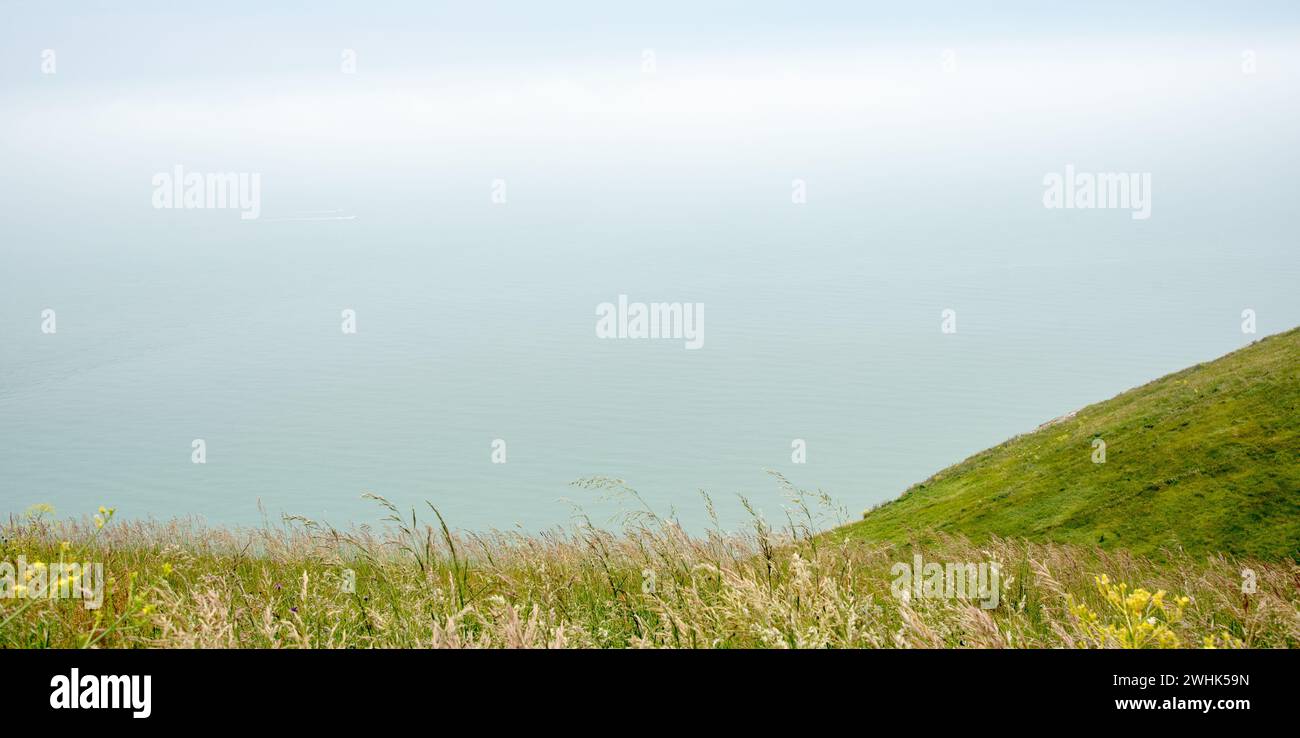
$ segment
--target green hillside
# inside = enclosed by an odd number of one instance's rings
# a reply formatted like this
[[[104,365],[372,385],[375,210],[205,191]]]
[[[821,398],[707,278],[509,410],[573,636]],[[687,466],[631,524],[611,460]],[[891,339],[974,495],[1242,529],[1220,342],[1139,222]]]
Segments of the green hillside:
[[[1277,558],[1300,558],[1300,328],[1264,339],[1224,357],[1166,376],[984,451],[908,489],[901,497],[866,513],[863,520],[843,529],[856,538],[903,541],[930,530],[958,532],[979,540],[990,534],[1035,540],[1093,544],[1153,555],[1166,546],[1179,546],[1194,553],[1217,552]],[[1095,437],[1105,441],[1105,463],[1093,463]]]

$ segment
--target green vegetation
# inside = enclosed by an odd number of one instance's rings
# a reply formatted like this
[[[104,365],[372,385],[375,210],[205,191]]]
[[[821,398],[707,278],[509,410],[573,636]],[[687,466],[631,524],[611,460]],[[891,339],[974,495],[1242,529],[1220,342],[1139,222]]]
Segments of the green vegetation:
[[[1217,552],[1273,558],[1300,556],[1300,328],[1256,342],[1222,358],[1169,375],[980,453],[910,488],[898,499],[866,513],[863,520],[844,529],[852,537],[870,540],[907,541],[934,531],[963,534],[977,541],[991,535],[1090,545],[1150,555],[1171,548],[1199,554]],[[1105,463],[1093,463],[1094,438],[1105,442]]]
[[[0,647],[340,647],[752,648],[1295,647],[1300,645],[1296,562],[1171,555],[1158,561],[1093,546],[1030,543],[997,538],[978,544],[939,533],[920,548],[812,534],[813,513],[782,531],[771,530],[757,517],[749,533],[690,537],[672,522],[642,513],[617,534],[580,524],[568,531],[532,536],[512,533],[458,534],[447,530],[430,510],[425,521],[392,508],[385,530],[342,532],[300,520],[250,531],[206,529],[181,522],[142,524],[103,519],[92,523],[47,520],[39,513],[5,526],[0,560],[35,562],[59,572],[63,561],[103,562],[107,581],[101,608],[87,610],[80,599],[30,598],[43,576],[23,576],[25,593],[0,599]],[[916,555],[928,562],[979,562],[1000,575],[981,593],[902,594],[895,569]],[[797,511],[814,498],[789,488]],[[1243,569],[1250,569],[1251,593],[1243,593]]]
[[[43,504],[0,525],[0,647],[934,647],[1282,647],[1300,647],[1300,492],[1299,331],[1292,330],[1215,361],[1152,382],[959,463],[849,526],[826,530],[830,501],[774,475],[791,503],[785,528],[776,531],[756,514],[748,531],[694,536],[644,507],[636,493],[616,480],[590,479],[578,484],[637,503],[617,534],[583,522],[545,534],[454,532],[433,508],[418,514],[373,497],[387,512],[383,527],[336,530],[300,517],[257,529],[210,529],[188,521],[122,522],[110,507],[83,521],[60,520]],[[64,566],[73,561],[102,566],[99,607],[48,593],[80,586]],[[1106,463],[1093,464],[1093,438],[1106,440]],[[964,576],[968,585],[947,586],[944,576]]]

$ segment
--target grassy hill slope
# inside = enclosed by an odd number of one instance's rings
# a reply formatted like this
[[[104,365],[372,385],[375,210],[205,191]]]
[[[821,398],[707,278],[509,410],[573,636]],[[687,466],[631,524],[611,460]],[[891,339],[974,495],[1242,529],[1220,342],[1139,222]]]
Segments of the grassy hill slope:
[[[1034,540],[1092,544],[1150,554],[1165,546],[1180,546],[1190,552],[1219,552],[1275,558],[1300,558],[1300,328],[1264,339],[1224,357],[1166,376],[980,453],[907,490],[900,498],[866,513],[863,520],[845,527],[851,536],[875,540],[903,541],[929,530],[959,532],[978,540],[990,534]],[[1106,462],[1092,463],[1094,437],[1105,440]]]

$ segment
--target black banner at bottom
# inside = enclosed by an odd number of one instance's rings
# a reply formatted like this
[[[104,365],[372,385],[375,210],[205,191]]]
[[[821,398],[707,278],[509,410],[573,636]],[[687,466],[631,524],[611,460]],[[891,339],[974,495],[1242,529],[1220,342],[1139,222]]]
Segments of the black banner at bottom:
[[[1144,721],[1226,720],[1238,725],[1281,718],[1297,704],[1293,673],[1300,660],[1292,651],[861,651],[776,652],[736,651],[103,651],[0,651],[0,692],[9,726],[28,718],[50,728],[73,722],[127,721],[137,727],[164,725],[184,728],[337,725],[447,710],[445,716],[527,727],[570,711],[565,721],[590,721],[593,729],[611,719],[638,721],[664,717],[664,710],[682,710],[693,725],[717,721],[766,723],[799,715],[812,724],[893,717],[914,724],[992,727],[1031,718],[1069,726],[1081,721]]]

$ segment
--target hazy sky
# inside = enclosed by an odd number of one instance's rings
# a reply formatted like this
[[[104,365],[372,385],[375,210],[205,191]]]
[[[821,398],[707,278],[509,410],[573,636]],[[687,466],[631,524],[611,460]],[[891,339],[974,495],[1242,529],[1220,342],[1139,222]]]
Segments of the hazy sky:
[[[944,144],[943,129],[997,128],[1019,138],[1051,129],[1054,136],[1122,121],[1132,130],[1199,123],[1189,112],[1208,99],[1241,92],[1293,111],[1298,52],[1296,3],[1226,3],[1186,9],[1183,3],[1001,3],[995,11],[965,3],[926,3],[923,10],[862,3],[580,3],[542,9],[533,4],[312,3],[267,10],[262,3],[222,3],[191,9],[165,3],[8,4],[0,31],[0,144],[9,155],[80,159],[88,167],[106,154],[106,137],[124,156],[141,143],[165,162],[212,147],[231,159],[308,147],[315,158],[381,155],[439,139],[504,152],[517,142],[534,152],[537,142],[674,141],[710,146],[735,144],[738,130],[757,140],[776,135],[795,147],[801,134],[832,147],[888,142],[892,146]],[[356,74],[340,73],[343,50],[355,51]],[[55,53],[57,74],[41,74],[42,52]],[[1244,80],[1242,54],[1256,57],[1257,72]],[[209,166],[258,168],[257,162],[237,161]],[[654,74],[642,70],[647,49],[654,54]],[[1126,136],[1107,136],[1109,143],[1123,146]],[[619,156],[636,157],[636,147],[625,147]]]
[[[507,63],[522,74],[579,60],[638,63],[642,48],[656,48],[668,66],[673,57],[801,56],[835,49],[861,52],[907,44],[938,49],[980,47],[996,42],[1051,41],[1060,51],[1097,37],[1115,40],[1134,37],[1144,45],[1161,37],[1209,35],[1231,46],[1263,49],[1296,29],[1300,8],[1286,2],[1178,2],[999,3],[929,2],[911,7],[907,3],[819,2],[474,3],[372,2],[220,3],[5,3],[0,33],[0,82],[9,91],[39,83],[38,54],[47,47],[61,52],[60,83],[105,82],[126,86],[205,78],[248,81],[323,75],[335,70],[339,48],[357,48],[365,71],[380,76],[435,69],[465,77]]]

